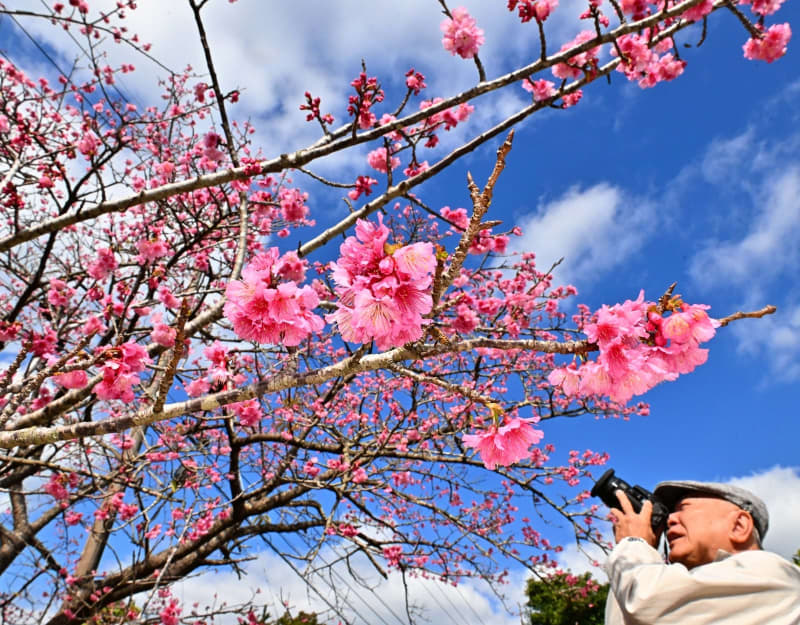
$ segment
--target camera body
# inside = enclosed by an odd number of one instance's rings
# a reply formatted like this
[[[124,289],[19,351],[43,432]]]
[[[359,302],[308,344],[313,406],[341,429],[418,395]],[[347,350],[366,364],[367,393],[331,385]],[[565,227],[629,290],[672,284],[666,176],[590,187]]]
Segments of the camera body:
[[[658,499],[649,491],[638,485],[632,486],[620,478],[616,476],[613,469],[609,469],[599,478],[591,491],[591,496],[600,498],[609,508],[620,508],[620,504],[614,492],[620,490],[624,492],[631,503],[635,512],[640,512],[646,500],[650,500],[653,505],[651,524],[654,534],[659,535],[666,529],[666,521],[670,512],[666,505]]]

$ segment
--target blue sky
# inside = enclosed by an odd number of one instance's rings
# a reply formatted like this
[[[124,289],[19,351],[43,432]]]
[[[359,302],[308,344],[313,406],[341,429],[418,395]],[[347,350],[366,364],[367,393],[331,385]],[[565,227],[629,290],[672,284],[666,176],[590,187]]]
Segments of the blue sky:
[[[740,321],[721,330],[710,344],[709,362],[692,374],[654,389],[644,399],[651,404],[651,415],[626,421],[586,418],[547,423],[546,437],[560,448],[606,450],[621,477],[651,489],[661,479],[746,480],[766,498],[773,511],[773,548],[787,553],[800,517],[800,436],[795,397],[800,382],[800,139],[800,51],[795,41],[784,58],[772,64],[744,60],[741,49],[747,34],[731,14],[712,18],[703,47],[681,50],[688,63],[683,77],[644,91],[619,74],[587,88],[582,103],[570,111],[548,111],[519,126],[507,168],[496,190],[491,216],[525,228],[519,247],[537,252],[541,267],[564,255],[558,277],[579,287],[578,300],[593,308],[636,297],[641,288],[653,300],[674,280],[687,302],[710,304],[712,317],[774,304],[779,311],[768,319]],[[317,10],[285,5],[277,15],[263,15],[263,4],[243,0],[232,6],[218,0],[209,29],[224,87],[245,87],[238,116],[252,115],[267,156],[308,144],[316,135],[296,109],[306,88],[322,96],[339,119],[348,84],[363,57],[390,92],[407,68],[413,66],[428,76],[429,96],[452,94],[476,81],[474,67],[440,49],[438,4],[433,0],[399,3],[373,2],[368,15],[348,1]],[[498,3],[463,1],[476,16],[488,40],[481,54],[490,76],[501,74],[536,53],[533,35]],[[190,62],[201,68],[191,29],[177,2],[165,8],[146,2],[132,16],[134,28],[154,44],[154,54],[176,69]],[[482,181],[492,166],[497,141],[476,151],[420,192],[433,207],[469,205],[464,178],[468,168]],[[527,93],[516,88],[476,104],[473,129],[524,102]],[[154,95],[152,74],[139,58],[140,71],[126,77],[120,86],[142,104]],[[322,224],[345,213],[338,196],[319,192],[311,198],[312,213]],[[349,180],[365,170],[362,152],[324,163],[323,170]],[[55,28],[32,24],[30,30],[60,56],[67,48]],[[571,37],[576,26],[567,18],[553,19],[551,45]],[[800,30],[797,3],[790,1],[776,17]],[[6,51],[25,49],[7,22],[0,32]],[[34,73],[53,71],[43,61],[24,54],[17,59]],[[685,34],[682,41],[697,42],[698,30]],[[569,11],[577,3],[563,2],[559,11]]]

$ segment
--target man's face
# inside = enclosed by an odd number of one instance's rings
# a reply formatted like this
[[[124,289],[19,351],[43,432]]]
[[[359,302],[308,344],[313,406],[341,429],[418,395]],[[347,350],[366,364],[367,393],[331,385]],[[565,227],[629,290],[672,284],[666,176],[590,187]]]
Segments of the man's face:
[[[733,520],[739,511],[737,506],[724,500],[710,497],[690,496],[682,499],[676,506],[674,511],[669,515],[667,523],[667,539],[670,551],[669,558],[671,562],[684,564],[688,569],[711,562],[715,559],[719,549],[732,550],[729,533]]]

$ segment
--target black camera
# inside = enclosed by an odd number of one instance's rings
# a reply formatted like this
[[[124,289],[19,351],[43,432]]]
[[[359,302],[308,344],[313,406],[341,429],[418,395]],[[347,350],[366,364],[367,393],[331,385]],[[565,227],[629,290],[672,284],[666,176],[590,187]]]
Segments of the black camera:
[[[651,492],[638,485],[633,487],[620,478],[616,477],[613,469],[609,469],[599,478],[591,491],[591,496],[600,498],[608,507],[620,509],[620,504],[614,492],[620,490],[624,492],[631,503],[634,510],[638,513],[646,500],[650,500],[653,505],[651,520],[651,524],[654,534],[658,537],[666,528],[666,522],[670,511],[664,503],[656,498]]]

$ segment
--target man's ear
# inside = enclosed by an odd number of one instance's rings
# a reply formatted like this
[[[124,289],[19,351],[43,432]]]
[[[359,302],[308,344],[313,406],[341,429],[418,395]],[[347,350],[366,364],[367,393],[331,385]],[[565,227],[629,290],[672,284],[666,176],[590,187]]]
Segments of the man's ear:
[[[745,549],[756,543],[755,536],[755,526],[751,515],[747,512],[743,510],[737,510],[733,516],[729,531],[729,538],[732,544],[738,548]]]

